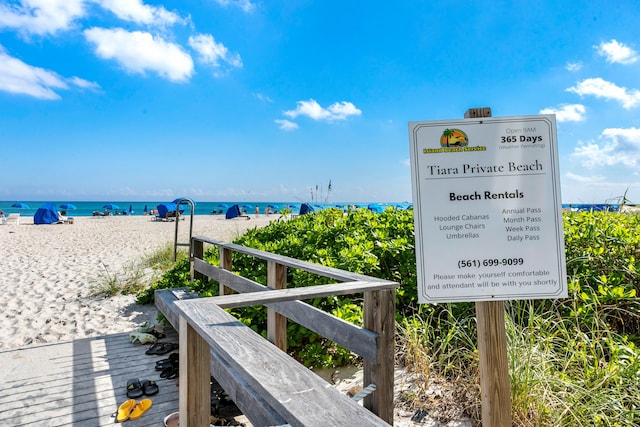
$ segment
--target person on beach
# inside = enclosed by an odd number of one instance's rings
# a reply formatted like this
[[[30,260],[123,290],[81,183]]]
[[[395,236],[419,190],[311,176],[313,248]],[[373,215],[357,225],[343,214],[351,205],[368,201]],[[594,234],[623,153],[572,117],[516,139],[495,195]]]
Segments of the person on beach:
[[[4,211],[2,210],[0,210],[0,224],[4,224],[6,220]]]
[[[260,207],[256,206],[255,211],[256,218],[258,217],[259,213],[259,208]]]
[[[59,221],[67,221],[68,218],[59,211],[57,212]]]

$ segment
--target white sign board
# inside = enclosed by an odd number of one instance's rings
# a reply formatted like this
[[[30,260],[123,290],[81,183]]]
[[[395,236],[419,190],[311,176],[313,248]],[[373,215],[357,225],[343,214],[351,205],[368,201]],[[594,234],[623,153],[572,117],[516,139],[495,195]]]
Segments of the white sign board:
[[[567,297],[567,290],[555,115],[467,119],[444,121],[410,122],[409,129],[414,209],[419,303],[558,298]]]

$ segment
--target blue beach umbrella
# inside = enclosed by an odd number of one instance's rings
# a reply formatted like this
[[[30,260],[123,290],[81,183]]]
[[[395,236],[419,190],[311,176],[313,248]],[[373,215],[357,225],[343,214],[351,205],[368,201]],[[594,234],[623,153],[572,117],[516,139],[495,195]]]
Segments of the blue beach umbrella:
[[[219,204],[217,206],[221,208],[229,208],[229,205],[224,203]]]
[[[61,205],[60,203],[60,208],[66,210],[72,210],[76,209],[75,205],[68,203],[62,203]]]
[[[29,209],[29,207],[27,204],[20,202],[18,202],[11,205],[12,208],[25,209]]]
[[[109,210],[118,210],[119,208],[119,206],[115,204],[109,203],[104,205],[103,208]]]
[[[182,205],[186,205],[190,203],[186,200],[186,198],[181,197],[172,201],[172,203],[176,204],[181,200],[182,200],[180,204]],[[195,201],[194,204],[195,206]]]

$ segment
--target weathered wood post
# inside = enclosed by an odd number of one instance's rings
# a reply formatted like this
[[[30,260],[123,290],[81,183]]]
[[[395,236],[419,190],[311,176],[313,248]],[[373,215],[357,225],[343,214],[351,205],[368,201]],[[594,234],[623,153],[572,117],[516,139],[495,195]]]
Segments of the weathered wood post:
[[[480,368],[481,408],[482,423],[484,427],[511,427],[512,423],[511,414],[510,380],[509,375],[504,312],[504,301],[483,301],[475,303],[477,322],[478,348]],[[491,108],[475,108],[465,111],[464,118],[492,117]]]
[[[228,271],[232,271],[232,250],[225,248],[220,248],[219,256],[220,258],[220,267]],[[232,293],[232,289],[229,288],[220,283],[219,290],[219,295],[226,295]]]
[[[194,258],[203,259],[204,253],[204,245],[203,241],[194,239],[192,237],[190,260],[190,273],[191,281],[198,279],[205,279],[206,277],[205,275],[196,271],[194,267]]]
[[[204,427],[210,425],[211,398],[210,373],[210,346],[188,323],[184,318],[180,316],[179,325],[179,343],[180,347],[179,358],[179,409],[180,425],[191,427]]]
[[[364,292],[364,327],[379,334],[377,346],[377,359],[376,363],[365,360],[363,374],[364,387],[372,384],[376,384],[376,391],[364,398],[364,406],[386,422],[393,425],[394,390],[394,361],[395,305],[395,289]]]
[[[267,328],[268,340],[282,350],[286,352],[287,346],[287,318],[271,309],[268,309],[267,316]],[[287,286],[287,267],[272,261],[268,261],[267,268],[267,287],[274,289],[285,289]]]

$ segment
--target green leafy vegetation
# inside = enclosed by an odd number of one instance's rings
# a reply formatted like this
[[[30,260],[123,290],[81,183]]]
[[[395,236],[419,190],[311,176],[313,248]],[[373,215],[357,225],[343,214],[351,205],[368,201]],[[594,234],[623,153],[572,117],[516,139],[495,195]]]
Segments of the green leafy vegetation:
[[[565,213],[564,220],[569,298],[558,300],[510,301],[505,303],[512,396],[513,424],[519,426],[572,426],[576,425],[621,426],[640,425],[640,300],[637,295],[640,290],[640,216],[598,212]],[[444,381],[453,389],[454,403],[466,407],[466,414],[479,421],[478,359],[474,303],[417,305],[416,273],[412,211],[389,209],[379,215],[360,208],[346,214],[334,208],[284,221],[275,222],[262,229],[252,230],[234,241],[239,244],[312,262],[398,282],[401,286],[397,292],[397,360],[422,377],[424,388],[408,392],[402,397],[407,405],[429,409],[443,403],[425,398],[424,392],[431,383]],[[289,321],[288,342],[291,353],[308,366],[323,367],[357,363],[347,351]],[[313,299],[314,305],[348,321],[362,323],[361,301],[344,297]],[[152,302],[154,289],[189,286],[189,263],[182,259],[150,288],[138,294],[139,302]],[[260,283],[266,284],[266,262],[234,253],[233,271]],[[259,306],[233,311],[234,315],[258,332],[266,334],[266,311]],[[328,283],[328,279],[289,269],[287,279],[289,287],[310,286]],[[216,295],[217,283],[197,281],[191,287],[205,295]],[[209,249],[204,257],[217,264],[217,250]]]

